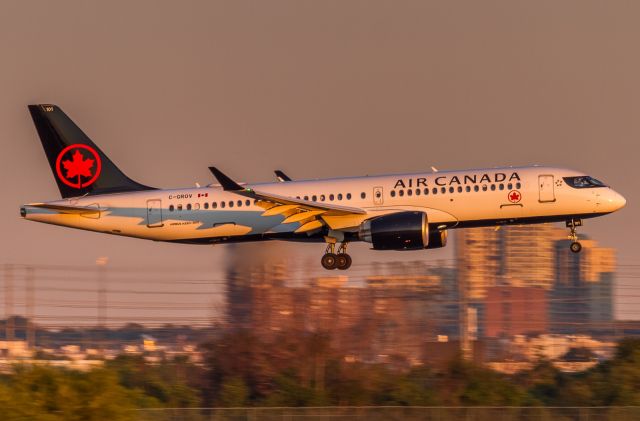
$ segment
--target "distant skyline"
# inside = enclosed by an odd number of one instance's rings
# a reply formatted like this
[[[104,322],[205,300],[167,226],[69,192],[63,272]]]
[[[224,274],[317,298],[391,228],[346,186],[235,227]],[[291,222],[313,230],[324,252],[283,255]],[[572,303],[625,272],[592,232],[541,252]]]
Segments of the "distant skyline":
[[[0,14],[0,174],[2,185],[0,263],[65,264],[92,265],[100,256],[108,256],[110,266],[206,267],[214,277],[224,269],[224,246],[191,246],[148,242],[23,222],[18,214],[20,204],[60,197],[25,105],[32,103],[57,103],[131,177],[151,186],[168,187],[212,183],[207,167],[214,164],[234,178],[243,181],[273,181],[272,169],[282,169],[295,179],[422,171],[434,166],[442,170],[539,163],[582,170],[612,186],[627,198],[627,207],[614,215],[587,221],[581,230],[604,246],[617,248],[619,265],[640,265],[639,227],[635,220],[640,189],[634,172],[640,149],[640,55],[638,51],[640,3],[583,1],[514,3],[509,1],[301,2],[290,0],[268,3],[199,1],[183,3],[160,0],[85,2],[37,0],[29,3],[6,2]],[[359,261],[452,259],[452,250],[378,254],[362,244],[352,248]],[[323,245],[286,245],[287,249],[305,256],[320,257]]]

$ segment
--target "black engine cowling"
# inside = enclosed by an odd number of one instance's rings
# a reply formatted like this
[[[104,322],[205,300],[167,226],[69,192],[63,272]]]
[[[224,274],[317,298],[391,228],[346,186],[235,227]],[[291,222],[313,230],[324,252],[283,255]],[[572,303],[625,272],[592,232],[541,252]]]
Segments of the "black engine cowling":
[[[448,233],[446,229],[442,230],[433,229],[429,231],[429,239],[428,244],[426,248],[431,249],[445,247],[447,243]]]
[[[373,249],[380,250],[411,250],[428,248],[429,242],[429,226],[426,212],[420,212],[406,211],[380,216],[366,221],[361,224],[359,231],[359,239],[373,244]]]

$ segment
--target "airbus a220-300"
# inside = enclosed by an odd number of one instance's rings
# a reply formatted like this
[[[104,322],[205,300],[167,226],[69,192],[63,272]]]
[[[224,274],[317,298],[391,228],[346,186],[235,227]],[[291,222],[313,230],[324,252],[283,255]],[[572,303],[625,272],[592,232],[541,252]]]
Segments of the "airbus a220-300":
[[[419,250],[445,247],[449,229],[554,222],[566,222],[573,252],[580,252],[581,248],[576,231],[584,219],[602,216],[616,211],[626,205],[624,197],[602,182],[587,174],[567,169],[540,166],[512,167],[310,180],[292,180],[280,171],[276,171],[278,182],[239,184],[215,167],[208,168],[219,183],[201,187],[173,189],[153,188],[130,179],[55,105],[42,104],[28,106],[63,200],[23,205],[20,210],[23,219],[109,234],[152,240],[191,244],[208,244],[271,240],[307,241],[325,244],[321,264],[326,269],[348,269],[353,261],[347,252],[348,242],[359,241],[371,243],[373,250]]]

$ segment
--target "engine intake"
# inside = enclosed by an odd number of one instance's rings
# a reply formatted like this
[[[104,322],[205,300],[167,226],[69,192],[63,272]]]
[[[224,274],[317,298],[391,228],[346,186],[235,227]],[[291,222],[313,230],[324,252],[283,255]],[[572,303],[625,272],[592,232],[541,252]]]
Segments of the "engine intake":
[[[412,250],[428,248],[430,238],[427,214],[423,212],[411,211],[406,211],[380,216],[366,221],[361,224],[359,231],[359,239],[373,244],[373,249],[378,250]]]

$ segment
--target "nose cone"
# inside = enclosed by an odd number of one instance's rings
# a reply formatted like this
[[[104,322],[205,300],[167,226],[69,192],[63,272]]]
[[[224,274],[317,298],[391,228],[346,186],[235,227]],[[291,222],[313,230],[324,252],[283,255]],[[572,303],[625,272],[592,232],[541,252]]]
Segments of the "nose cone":
[[[626,199],[622,195],[618,193],[611,189],[607,196],[606,201],[606,205],[610,210],[611,212],[616,211],[622,208],[626,205]]]

